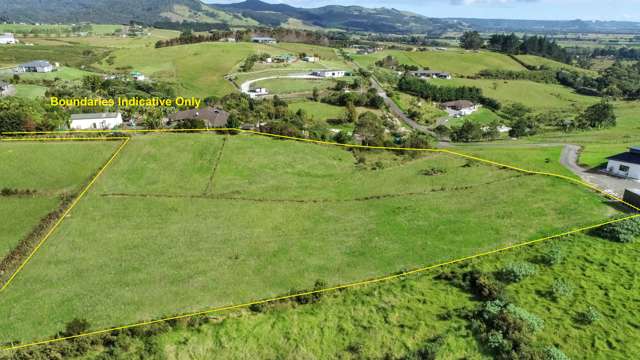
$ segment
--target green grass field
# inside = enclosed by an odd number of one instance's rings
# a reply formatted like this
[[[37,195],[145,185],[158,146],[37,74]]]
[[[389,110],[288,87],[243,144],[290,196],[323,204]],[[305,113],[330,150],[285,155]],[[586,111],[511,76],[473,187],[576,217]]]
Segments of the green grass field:
[[[115,143],[111,142],[93,143],[15,143],[1,142],[0,147],[0,188],[5,188],[27,190],[36,190],[35,195],[23,196],[0,197],[0,217],[4,219],[0,225],[0,257],[3,257],[23,239],[42,217],[57,207],[60,202],[60,195],[77,192],[79,188],[89,177],[108,157],[115,148]]]
[[[80,80],[86,76],[91,75],[95,75],[96,73],[91,72],[69,67],[62,66],[56,71],[51,72],[47,73],[23,73],[19,75],[21,79],[28,80],[50,80],[59,79],[63,80],[70,81]]]
[[[561,69],[574,71],[595,77],[598,75],[596,71],[580,68],[579,67],[567,64],[550,59],[533,55],[515,55],[518,59],[528,65],[533,66],[543,66],[547,67],[551,69]]]
[[[482,89],[484,95],[498,100],[504,104],[518,102],[532,108],[534,112],[539,112],[553,110],[561,110],[572,111],[581,110],[599,101],[601,98],[581,95],[574,92],[569,88],[559,85],[538,83],[524,80],[489,80],[483,79],[479,80],[467,79],[437,80],[435,79],[430,82],[444,86],[474,86]]]
[[[425,122],[429,123],[434,121],[439,118],[446,117],[448,114],[433,103],[409,94],[404,93],[400,92],[395,92],[393,99],[396,104],[404,111],[407,112],[413,107],[419,108],[423,115],[423,117],[420,122]]]
[[[406,51],[392,50],[379,52],[371,55],[354,55],[354,60],[364,67],[372,66],[376,61],[388,55],[394,56],[403,64],[416,65],[434,70],[451,72],[454,75],[475,75],[480,71],[485,69],[508,70],[526,70],[523,66],[507,56],[499,53],[485,51],[473,52],[456,49],[450,49],[445,51],[408,52]]]
[[[470,115],[464,117],[454,118],[449,119],[447,125],[451,126],[455,126],[462,125],[465,121],[469,121],[483,125],[488,125],[495,122],[500,123],[504,123],[505,121],[492,111],[486,108],[482,108]]]
[[[103,58],[107,54],[107,50],[102,48],[85,45],[35,45],[31,46],[23,45],[14,45],[16,46],[0,47],[0,67],[8,67],[35,60],[47,60],[51,62],[58,62],[63,66],[79,67],[82,65],[89,65]]]
[[[339,148],[241,135],[228,138],[218,164],[214,165],[224,141],[222,135],[164,135],[135,137],[45,245],[0,298],[0,341],[30,340],[51,336],[75,316],[86,318],[94,329],[282,294],[294,289],[310,288],[319,279],[331,285],[392,273],[550,234],[584,224],[591,224],[615,213],[591,193],[559,179],[525,176],[508,170],[472,164],[461,158],[433,153],[416,159],[378,152],[365,154],[365,164],[382,163],[382,171],[356,166],[352,154]],[[440,175],[424,176],[422,170],[439,169]],[[47,312],[46,320],[36,315]]]
[[[271,94],[280,94],[303,93],[310,93],[315,87],[319,90],[325,90],[335,86],[335,81],[325,79],[319,80],[297,79],[270,79],[256,82],[251,85],[255,88],[260,87],[267,88]]]
[[[44,86],[25,84],[15,84],[16,92],[15,97],[27,98],[31,98],[31,99],[35,98],[44,97],[45,93],[47,89]]]

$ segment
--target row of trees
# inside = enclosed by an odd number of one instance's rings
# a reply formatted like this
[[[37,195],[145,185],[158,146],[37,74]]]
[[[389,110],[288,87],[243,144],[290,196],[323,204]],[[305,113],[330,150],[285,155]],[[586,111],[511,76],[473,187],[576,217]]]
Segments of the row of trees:
[[[454,86],[441,86],[435,85],[416,77],[410,76],[403,76],[398,83],[398,90],[417,96],[430,101],[443,102],[459,100],[468,100],[473,102],[480,103],[492,109],[498,109],[502,106],[498,101],[484,96],[481,89],[476,87],[468,86],[452,87]]]
[[[485,47],[491,50],[513,55],[520,54],[528,54],[541,56],[567,63],[571,61],[572,57],[565,49],[561,47],[553,40],[540,36],[525,36],[521,38],[513,33],[508,35],[506,34],[493,34],[486,42],[477,31],[464,32],[460,39],[460,46],[466,49],[475,50]]]

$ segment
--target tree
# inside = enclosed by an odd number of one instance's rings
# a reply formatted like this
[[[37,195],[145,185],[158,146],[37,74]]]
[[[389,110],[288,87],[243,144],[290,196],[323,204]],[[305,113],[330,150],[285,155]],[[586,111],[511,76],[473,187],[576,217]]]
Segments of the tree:
[[[368,111],[361,114],[356,122],[355,133],[359,134],[363,138],[362,145],[375,146],[380,146],[384,145],[384,134],[385,130],[379,117],[375,114],[369,111]]]
[[[484,41],[480,35],[477,31],[467,31],[461,36],[460,41],[460,46],[465,49],[471,50],[475,50],[479,49],[484,45]]]
[[[481,139],[483,135],[483,131],[478,123],[467,120],[466,119],[462,126],[458,127],[452,129],[451,139],[456,142],[467,142],[476,141]]]
[[[579,128],[599,128],[614,127],[616,124],[616,117],[613,105],[606,101],[602,101],[587,108],[576,118],[576,122]]]
[[[353,103],[349,102],[346,107],[345,115],[344,116],[345,122],[349,123],[353,123],[357,121],[358,115],[357,110]]]
[[[314,87],[312,91],[312,99],[317,102],[318,101],[319,101],[320,96],[319,91],[317,87]]]
[[[509,137],[519,137],[535,135],[539,131],[539,126],[534,118],[530,116],[525,116],[520,118],[519,118],[513,123],[509,132]]]

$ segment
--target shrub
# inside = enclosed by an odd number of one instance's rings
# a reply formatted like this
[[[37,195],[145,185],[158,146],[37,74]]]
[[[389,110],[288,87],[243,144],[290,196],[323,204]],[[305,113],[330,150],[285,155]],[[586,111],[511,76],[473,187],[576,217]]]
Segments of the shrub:
[[[81,334],[88,331],[90,327],[90,325],[88,321],[84,319],[79,319],[75,318],[65,325],[65,330],[60,334],[63,336],[72,336],[76,335]]]
[[[540,256],[540,262],[548,266],[551,266],[559,264],[564,260],[564,254],[561,249],[557,246],[555,246],[551,248],[546,252]]]
[[[557,299],[570,296],[573,292],[573,288],[569,282],[563,279],[557,279],[552,283],[551,293],[552,297],[557,300]]]
[[[565,355],[562,351],[557,348],[553,346],[547,346],[543,351],[543,355],[545,360],[570,360],[568,356]]]
[[[524,262],[514,263],[509,264],[500,270],[499,274],[501,278],[505,281],[510,282],[520,282],[525,278],[535,274],[536,270],[535,266],[532,264]]]
[[[544,327],[544,323],[542,319],[535,315],[522,308],[516,306],[512,304],[508,304],[506,309],[510,314],[517,318],[521,320],[531,332],[536,332],[540,331]]]
[[[446,173],[446,169],[445,168],[435,167],[431,167],[420,171],[421,175],[427,176],[431,176],[438,175]]]
[[[480,300],[495,300],[503,297],[503,287],[499,284],[489,275],[477,270],[473,270],[464,274],[463,278],[469,290]]]
[[[600,313],[594,308],[591,306],[589,306],[586,311],[582,312],[578,315],[578,319],[581,323],[586,324],[588,325],[598,321],[601,317]]]
[[[592,234],[599,237],[613,241],[623,243],[629,243],[634,241],[636,237],[640,235],[640,217],[605,225],[592,231]]]

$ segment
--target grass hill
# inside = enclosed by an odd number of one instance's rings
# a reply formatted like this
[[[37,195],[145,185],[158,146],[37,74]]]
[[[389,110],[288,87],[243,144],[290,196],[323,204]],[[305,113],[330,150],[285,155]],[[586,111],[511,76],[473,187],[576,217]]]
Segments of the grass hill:
[[[49,1],[33,0],[23,0],[19,1],[6,1],[0,2],[0,18],[15,22],[66,23],[88,22],[99,23],[127,23],[132,20],[151,24],[160,20],[183,21],[194,21],[212,23],[223,23],[233,25],[255,25],[253,21],[245,21],[239,16],[233,16],[204,4],[198,0],[139,0],[135,1],[123,0],[53,0]]]

